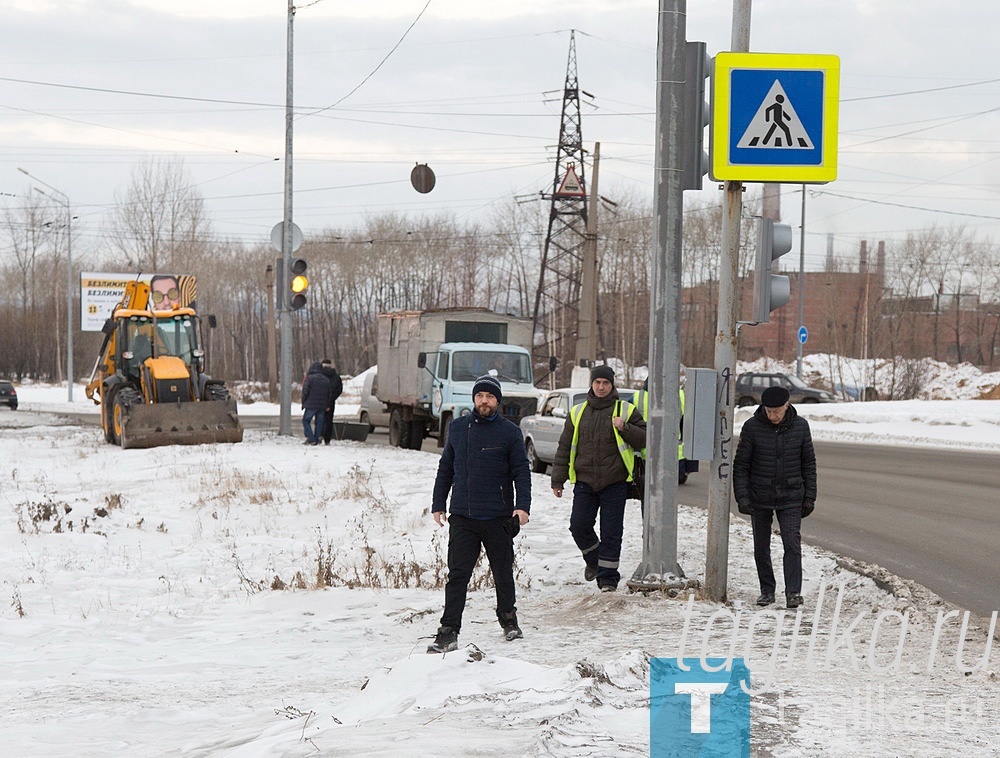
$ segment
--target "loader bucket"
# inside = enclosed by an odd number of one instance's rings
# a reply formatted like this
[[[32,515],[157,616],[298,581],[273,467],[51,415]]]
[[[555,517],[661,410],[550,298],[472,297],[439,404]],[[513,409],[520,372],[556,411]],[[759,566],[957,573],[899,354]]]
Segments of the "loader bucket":
[[[238,416],[236,400],[230,398],[226,400],[151,404],[133,404],[128,410],[120,440],[122,449],[148,448],[165,445],[186,445],[242,442],[243,428]]]

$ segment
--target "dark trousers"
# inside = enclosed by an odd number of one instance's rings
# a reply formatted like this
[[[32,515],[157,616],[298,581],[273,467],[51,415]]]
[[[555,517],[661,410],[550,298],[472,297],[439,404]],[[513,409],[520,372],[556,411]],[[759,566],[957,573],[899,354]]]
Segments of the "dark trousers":
[[[801,550],[801,506],[777,509],[755,508],[751,517],[754,545],[754,556],[760,586],[761,594],[774,594],[776,586],[770,551],[771,524],[776,513],[783,546],[783,569],[785,594],[800,594],[802,583]]]
[[[597,579],[598,584],[617,584],[620,580],[619,565],[627,489],[627,482],[619,482],[597,491],[585,483],[577,482],[574,486],[574,493],[570,524],[570,531],[587,564],[598,568]],[[600,539],[594,528],[600,516]]]
[[[318,443],[323,433],[323,411],[308,409],[304,411],[302,420],[305,436],[307,440],[314,443]]]
[[[329,444],[332,438],[333,432],[333,423],[334,409],[332,406],[329,410],[325,410],[323,416],[324,423],[322,436],[325,444]]]
[[[515,586],[513,574],[513,562],[514,558],[513,539],[503,526],[510,516],[486,520],[479,520],[453,514],[448,519],[449,526],[448,563],[449,574],[445,589],[445,608],[439,624],[452,627],[457,633],[461,628],[469,581],[480,554],[481,548],[485,548],[496,590],[498,617],[515,612]]]

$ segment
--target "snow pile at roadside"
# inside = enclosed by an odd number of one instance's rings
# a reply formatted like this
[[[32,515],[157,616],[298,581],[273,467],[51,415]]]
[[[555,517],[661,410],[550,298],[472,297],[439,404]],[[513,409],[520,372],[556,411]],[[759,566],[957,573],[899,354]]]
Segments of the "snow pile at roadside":
[[[766,690],[752,698],[754,746],[774,755],[982,755],[1000,726],[992,661],[966,675],[958,665],[974,666],[984,651],[985,633],[948,616],[937,634],[938,613],[950,608],[921,588],[861,565],[859,573],[827,552],[805,548],[806,610],[782,617],[747,605],[757,595],[748,524],[737,519],[730,530],[730,608],[683,596],[603,594],[582,579],[582,562],[567,532],[570,498],[555,499],[538,475],[531,522],[516,540],[520,614],[525,640],[504,642],[493,613],[494,598],[482,568],[471,591],[458,652],[441,657],[424,653],[441,611],[445,535],[427,515],[436,455],[345,442],[318,448],[251,429],[243,444],[122,451],[102,443],[97,429],[64,425],[0,429],[0,454],[13,463],[0,497],[0,631],[8,651],[0,677],[0,730],[10,755],[173,755],[220,756],[323,755],[643,755],[649,747],[649,657],[747,655]],[[705,515],[701,508],[680,507],[678,560],[692,578],[704,574]],[[622,561],[626,575],[641,561],[640,517],[635,502],[628,508]]]

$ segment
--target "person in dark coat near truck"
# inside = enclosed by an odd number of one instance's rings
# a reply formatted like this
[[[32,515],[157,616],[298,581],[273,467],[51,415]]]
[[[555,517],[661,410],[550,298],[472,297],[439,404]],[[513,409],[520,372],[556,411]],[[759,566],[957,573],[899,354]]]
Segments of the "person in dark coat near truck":
[[[329,403],[330,387],[330,380],[323,374],[321,362],[317,361],[310,365],[302,386],[301,401],[301,406],[304,412],[302,421],[306,439],[304,444],[317,445],[323,434],[324,420],[324,413]]]
[[[473,413],[453,420],[448,430],[433,489],[432,516],[438,527],[449,524],[448,579],[445,589],[445,607],[435,639],[427,649],[427,653],[444,653],[457,649],[469,581],[481,551],[485,549],[494,581],[497,599],[496,616],[507,641],[523,637],[516,614],[513,568],[514,557],[513,538],[529,520],[531,497],[531,473],[523,438],[518,427],[498,412],[503,390],[496,378],[485,374],[477,379],[472,390],[475,409]],[[451,492],[450,517],[446,516],[446,503]]]
[[[773,385],[762,392],[762,403],[751,418],[744,423],[733,465],[733,488],[739,511],[750,515],[754,542],[754,556],[761,592],[756,604],[764,607],[774,602],[776,587],[770,552],[771,523],[777,517],[783,545],[783,571],[787,608],[798,608],[802,603],[801,520],[814,511],[817,492],[816,460],[808,422],[798,414],[790,403],[788,389]]]
[[[325,445],[330,445],[334,430],[333,422],[336,401],[343,392],[343,383],[338,371],[332,364],[331,359],[325,358],[321,363],[323,373],[330,382],[329,400],[328,405],[324,411],[322,437]]]

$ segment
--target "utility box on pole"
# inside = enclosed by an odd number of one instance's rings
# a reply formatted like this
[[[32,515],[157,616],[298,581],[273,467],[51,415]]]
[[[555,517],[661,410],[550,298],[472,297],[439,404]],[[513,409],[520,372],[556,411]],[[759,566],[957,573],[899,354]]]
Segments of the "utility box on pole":
[[[685,406],[683,422],[683,442],[684,458],[688,460],[711,461],[714,456],[714,441],[717,395],[717,372],[713,369],[688,367],[685,372],[686,379],[685,394]]]

